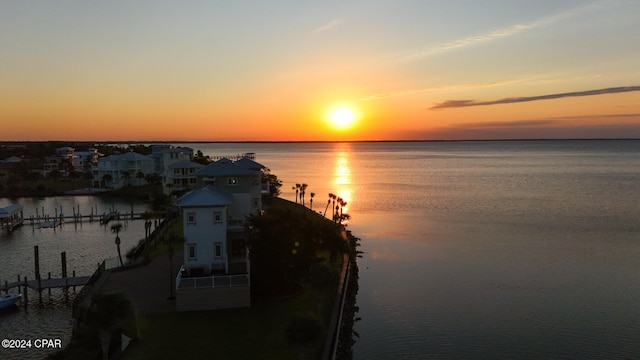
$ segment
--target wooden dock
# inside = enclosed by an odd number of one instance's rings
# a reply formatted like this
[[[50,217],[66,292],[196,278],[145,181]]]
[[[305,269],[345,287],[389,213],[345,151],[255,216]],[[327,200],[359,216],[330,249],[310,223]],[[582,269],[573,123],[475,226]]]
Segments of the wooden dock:
[[[26,286],[34,290],[38,290],[56,288],[65,288],[85,285],[87,283],[91,276],[75,276],[77,277],[57,278],[51,278],[36,280],[27,280],[17,281],[10,283],[6,282],[2,287],[5,291],[17,287]]]

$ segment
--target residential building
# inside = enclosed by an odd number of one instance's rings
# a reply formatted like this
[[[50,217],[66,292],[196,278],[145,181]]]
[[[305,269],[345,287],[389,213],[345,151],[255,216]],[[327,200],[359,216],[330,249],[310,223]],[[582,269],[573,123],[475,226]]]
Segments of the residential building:
[[[47,156],[45,159],[43,169],[43,176],[48,177],[52,172],[57,171],[61,176],[66,176],[70,173],[79,169],[77,164],[78,156],[74,154],[74,148],[68,147],[61,147],[54,150],[56,151],[55,155]]]
[[[101,158],[96,165],[92,167],[93,179],[93,187],[104,187],[118,189],[128,185],[139,186],[145,184],[144,176],[148,174],[154,173],[154,162],[152,157],[132,152],[127,153],[112,155]],[[142,174],[142,178],[137,174]]]
[[[184,249],[184,264],[176,279],[177,311],[191,311],[250,306],[250,271],[245,224],[248,215],[262,213],[260,173],[261,164],[242,162],[243,165],[224,158],[199,169],[195,173],[199,187],[179,198],[176,205],[181,211],[183,220],[185,244]]]
[[[97,149],[91,148],[86,151],[75,151],[73,155],[77,156],[75,163],[76,169],[84,171],[91,171],[93,166],[97,164],[100,157],[104,156],[103,154],[99,153]]]
[[[195,174],[197,171],[204,167],[204,165],[188,160],[183,160],[178,162],[168,165],[163,175],[163,192],[168,195],[185,191],[196,187],[197,181]]]

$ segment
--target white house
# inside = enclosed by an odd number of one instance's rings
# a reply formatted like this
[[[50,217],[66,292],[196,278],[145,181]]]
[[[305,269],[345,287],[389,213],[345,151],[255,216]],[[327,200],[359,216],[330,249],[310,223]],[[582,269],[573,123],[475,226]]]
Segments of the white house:
[[[182,191],[195,188],[197,183],[197,179],[195,173],[200,169],[204,167],[204,165],[188,160],[182,160],[168,165],[162,177],[163,179],[163,192],[168,195],[175,191]]]
[[[257,162],[246,159],[252,163],[238,161],[234,162],[225,157],[202,168],[196,172],[197,182],[199,186],[210,185],[233,194],[234,200],[234,215],[242,217],[250,213],[255,213],[262,209],[261,190],[261,176],[260,167],[265,168]]]
[[[145,175],[154,173],[154,162],[152,157],[143,155],[133,152],[130,152],[122,154],[112,155],[99,159],[98,163],[92,167],[94,187],[107,187],[117,189],[121,188],[127,185],[131,185],[138,186],[144,184],[145,180],[138,177],[138,173]]]
[[[179,191],[196,188],[196,179],[195,172],[205,166],[191,161],[193,157],[193,149],[185,147],[171,147],[161,152],[160,161],[162,169],[163,192],[168,195],[175,191]]]
[[[97,149],[91,148],[85,151],[75,151],[74,153],[77,157],[75,163],[77,169],[84,170],[91,170],[93,166],[97,164],[100,157],[104,156],[103,154],[99,153]]]
[[[230,220],[233,206],[233,195],[209,185],[189,192],[178,200],[177,205],[182,210],[185,242],[184,249],[184,264],[176,279],[176,305],[178,311],[193,311],[250,306],[250,271],[244,227]]]
[[[71,172],[79,169],[77,162],[78,160],[78,156],[74,154],[74,148],[68,147],[61,147],[56,149],[56,154],[45,158],[43,169],[43,176],[47,177],[54,171],[58,171],[61,175],[66,176]]]
[[[260,173],[261,165],[254,162],[250,164],[253,169],[241,165],[225,158],[201,168],[195,174],[201,187],[182,196],[177,203],[182,212],[185,242],[184,249],[184,264],[176,279],[177,311],[191,311],[250,306],[250,267],[247,245],[246,219],[249,214],[256,214],[262,212]]]

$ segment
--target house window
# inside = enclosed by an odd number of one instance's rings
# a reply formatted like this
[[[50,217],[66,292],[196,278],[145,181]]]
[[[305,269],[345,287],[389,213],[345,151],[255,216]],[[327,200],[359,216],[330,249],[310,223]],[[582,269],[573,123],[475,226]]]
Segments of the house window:
[[[218,211],[215,211],[213,214],[213,223],[216,224],[221,224],[222,222],[222,212]]]
[[[216,242],[215,245],[214,252],[214,256],[217,258],[221,258],[222,256],[222,243],[220,242]]]
[[[196,224],[196,214],[193,212],[187,214],[187,224]]]
[[[188,260],[196,260],[197,258],[196,253],[197,255],[196,248],[196,244],[189,244],[188,247]]]
[[[234,186],[238,184],[238,179],[236,178],[229,178],[227,179],[228,185],[230,185]]]
[[[258,198],[252,198],[251,202],[253,207],[256,208],[254,207],[258,207],[259,203]]]
[[[259,184],[259,178],[258,176],[254,176],[253,179],[253,184],[254,186]]]

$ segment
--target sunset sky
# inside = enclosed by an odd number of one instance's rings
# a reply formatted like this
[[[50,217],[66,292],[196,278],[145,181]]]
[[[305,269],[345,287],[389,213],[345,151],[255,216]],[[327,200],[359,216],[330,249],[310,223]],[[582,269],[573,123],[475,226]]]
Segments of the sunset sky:
[[[434,1],[425,0],[297,1],[41,1],[0,0],[0,140],[127,140],[238,141],[379,140],[640,137],[640,0],[571,1],[544,0]]]

